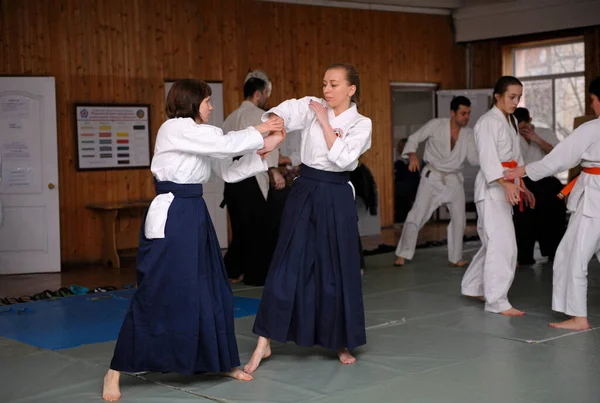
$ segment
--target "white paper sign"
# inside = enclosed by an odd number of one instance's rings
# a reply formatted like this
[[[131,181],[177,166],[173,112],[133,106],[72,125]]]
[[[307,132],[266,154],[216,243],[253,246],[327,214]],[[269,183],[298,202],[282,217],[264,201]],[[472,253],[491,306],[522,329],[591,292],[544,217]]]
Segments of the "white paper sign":
[[[3,98],[0,102],[0,118],[8,118],[15,117],[28,118],[30,114],[30,108],[29,99],[22,97],[16,96],[12,96],[7,98]]]

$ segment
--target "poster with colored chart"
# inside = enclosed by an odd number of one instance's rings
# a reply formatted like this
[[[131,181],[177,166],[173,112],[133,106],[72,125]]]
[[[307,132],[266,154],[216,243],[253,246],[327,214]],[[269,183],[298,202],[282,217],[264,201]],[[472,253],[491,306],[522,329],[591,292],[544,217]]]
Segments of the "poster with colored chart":
[[[79,170],[96,169],[141,168],[150,166],[150,142],[149,119],[149,106],[145,105],[123,106],[105,105],[76,105],[77,138],[78,156],[78,166]]]

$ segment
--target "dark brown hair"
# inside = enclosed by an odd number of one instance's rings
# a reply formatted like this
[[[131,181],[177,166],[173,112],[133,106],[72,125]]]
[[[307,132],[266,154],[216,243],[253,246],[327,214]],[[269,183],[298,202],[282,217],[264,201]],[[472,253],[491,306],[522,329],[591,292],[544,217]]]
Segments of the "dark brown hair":
[[[594,95],[598,98],[600,99],[600,77],[596,77],[589,85],[589,87],[588,89],[589,93]]]
[[[166,103],[166,114],[169,119],[174,118],[189,118],[196,119],[199,115],[199,109],[200,105],[205,98],[209,97],[212,93],[210,86],[203,81],[194,79],[183,79],[175,82],[169,91]]]
[[[352,85],[356,86],[356,90],[354,94],[351,98],[351,102],[353,102],[358,106],[360,98],[360,78],[358,73],[355,67],[349,64],[343,63],[335,63],[330,66],[327,70],[338,69],[343,69],[346,73],[346,80]]]
[[[467,107],[471,107],[471,102],[467,97],[463,96],[456,96],[451,100],[450,107],[451,111],[458,112],[459,109],[461,105]]]
[[[507,91],[510,85],[517,85],[523,88],[523,84],[516,77],[510,76],[502,76],[497,82],[494,88],[493,97],[493,104],[496,105],[497,101],[495,95],[497,94],[501,96]]]

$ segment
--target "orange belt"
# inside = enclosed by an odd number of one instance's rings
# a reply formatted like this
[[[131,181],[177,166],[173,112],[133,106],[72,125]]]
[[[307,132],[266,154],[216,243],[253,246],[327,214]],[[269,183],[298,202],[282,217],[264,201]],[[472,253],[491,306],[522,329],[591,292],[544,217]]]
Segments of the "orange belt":
[[[501,164],[504,168],[508,168],[510,169],[519,167],[518,166],[518,164],[516,160],[511,160],[513,161],[503,162]],[[524,211],[523,204],[523,198],[522,191],[519,198],[519,211],[522,212]],[[524,185],[522,178],[518,178],[519,180],[520,186],[523,187]]]
[[[568,195],[569,195],[579,177],[579,175],[578,175],[565,186],[562,190],[557,196],[561,199],[563,199]],[[600,175],[600,167],[593,167],[591,168],[583,168],[583,172],[587,174],[596,175]]]

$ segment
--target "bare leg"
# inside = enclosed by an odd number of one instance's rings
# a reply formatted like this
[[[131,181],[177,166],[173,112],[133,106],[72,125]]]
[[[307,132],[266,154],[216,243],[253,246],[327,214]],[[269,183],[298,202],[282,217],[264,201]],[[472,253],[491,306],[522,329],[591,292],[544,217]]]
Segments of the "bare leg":
[[[338,357],[341,363],[345,365],[352,364],[356,362],[356,358],[350,354],[350,353],[347,348],[342,348],[338,350]]]
[[[590,326],[587,317],[579,317],[575,316],[568,320],[562,322],[554,323],[550,323],[549,326],[559,329],[580,330],[586,330],[590,329]]]
[[[405,261],[404,257],[398,257],[394,263],[394,266],[404,266],[405,262]]]
[[[526,313],[525,312],[518,310],[514,308],[511,308],[507,310],[500,313],[501,315],[508,316],[522,316]]]
[[[117,401],[121,398],[121,395],[119,386],[120,372],[115,370],[109,369],[107,373],[104,378],[104,382],[102,398],[106,401],[112,402]]]
[[[225,372],[220,374],[221,376],[230,377],[234,379],[245,381],[249,381],[253,380],[253,377],[249,374],[242,371],[241,369],[237,368],[233,368],[231,372]]]
[[[260,336],[257,343],[257,346],[249,362],[244,368],[244,373],[250,374],[254,372],[258,367],[263,359],[267,358],[271,356],[270,340]]]

